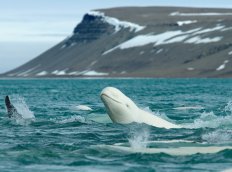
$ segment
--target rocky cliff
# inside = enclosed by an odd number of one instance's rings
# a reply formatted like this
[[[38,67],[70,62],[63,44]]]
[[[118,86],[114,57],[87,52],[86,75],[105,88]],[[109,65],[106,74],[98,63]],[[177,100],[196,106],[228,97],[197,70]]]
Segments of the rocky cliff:
[[[82,22],[76,26],[71,36],[39,56],[25,64],[15,69],[4,74],[3,76],[14,77],[80,77],[93,76],[116,77],[232,77],[232,9],[183,8],[173,7],[128,7],[126,8],[118,8],[97,10],[87,13],[83,18]]]

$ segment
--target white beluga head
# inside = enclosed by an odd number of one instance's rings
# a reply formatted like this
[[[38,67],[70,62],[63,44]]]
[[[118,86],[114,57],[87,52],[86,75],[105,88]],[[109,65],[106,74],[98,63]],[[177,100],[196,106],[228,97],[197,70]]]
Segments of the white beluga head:
[[[100,95],[103,102],[106,108],[106,110],[108,114],[112,121],[118,123],[125,124],[138,121],[137,120],[137,112],[138,108],[134,102],[129,98],[122,93],[121,91],[116,88],[112,87],[106,87],[101,93]]]
[[[129,98],[116,88],[112,87],[106,87],[101,93],[100,95],[103,102],[105,106],[107,112],[112,121],[116,123],[124,124],[128,124],[133,122],[140,123],[144,123],[152,126],[169,129],[170,128],[181,128],[181,126],[176,125],[169,122],[153,114],[143,110],[137,107],[137,105]]]

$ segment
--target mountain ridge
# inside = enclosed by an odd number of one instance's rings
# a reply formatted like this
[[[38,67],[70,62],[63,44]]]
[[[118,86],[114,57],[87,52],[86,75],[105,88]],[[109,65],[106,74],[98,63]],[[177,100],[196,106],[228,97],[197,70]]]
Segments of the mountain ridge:
[[[232,9],[203,8],[163,7],[119,7],[121,8],[99,9],[95,10],[84,15],[83,20],[75,27],[72,35],[39,56],[25,64],[2,75],[9,77],[232,77],[232,41],[230,32],[232,31]]]

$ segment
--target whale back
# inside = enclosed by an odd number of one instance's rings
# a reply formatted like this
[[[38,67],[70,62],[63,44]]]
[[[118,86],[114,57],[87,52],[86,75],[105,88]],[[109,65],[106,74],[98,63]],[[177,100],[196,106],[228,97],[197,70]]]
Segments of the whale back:
[[[140,113],[139,117],[140,117],[139,119],[140,123],[144,123],[155,127],[162,128],[170,129],[171,128],[181,128],[181,127],[177,125],[167,121],[149,112],[147,112],[141,109],[139,109],[139,115]]]

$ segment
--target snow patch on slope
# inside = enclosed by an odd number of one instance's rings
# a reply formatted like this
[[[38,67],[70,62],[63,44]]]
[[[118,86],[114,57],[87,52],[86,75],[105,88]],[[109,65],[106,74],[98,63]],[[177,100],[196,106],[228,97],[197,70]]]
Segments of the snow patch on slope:
[[[59,76],[66,75],[67,73],[66,74],[67,69],[63,70],[60,70],[62,71],[56,70],[51,73],[51,74]]]
[[[43,71],[36,74],[38,76],[44,76],[48,74],[48,72],[47,71]]]
[[[220,41],[223,37],[219,37],[209,38],[203,38],[203,39],[199,36],[195,36],[197,37],[193,37],[185,41],[185,43],[191,43],[198,44],[207,43],[211,43]]]
[[[187,69],[188,71],[192,71],[196,69],[192,67],[188,67]]]
[[[209,13],[182,13],[178,11],[174,12],[173,12],[168,15],[173,16],[221,16],[232,15],[232,13],[219,13],[215,12]]]
[[[193,34],[195,35],[202,34],[215,31],[221,30],[221,32],[223,28],[224,28],[226,27],[222,25],[218,25],[212,28],[203,29],[198,31]]]
[[[109,24],[114,26],[115,28],[115,32],[117,32],[121,30],[123,28],[129,28],[131,32],[132,31],[137,32],[142,30],[146,27],[145,26],[141,26],[137,24],[131,22],[125,21],[120,21],[119,19],[107,16],[102,12],[96,11],[91,11],[87,13],[90,15],[95,16],[102,17],[102,21]]]
[[[87,76],[105,76],[109,74],[107,73],[98,72],[93,70],[91,71],[87,71],[82,75]]]
[[[177,21],[178,26],[188,25],[189,24],[196,23],[198,21],[196,20],[188,20],[184,21]]]
[[[186,40],[184,43],[202,44],[216,42],[220,41],[223,37],[205,38],[201,38],[200,36],[192,37],[192,36],[210,32],[222,29],[225,26],[217,26],[213,28],[204,29],[198,28],[187,31],[176,30],[174,31],[168,31],[154,35],[152,33],[145,35],[139,35],[127,41],[122,43],[115,47],[109,50],[105,51],[102,55],[105,55],[117,49],[126,49],[131,48],[144,46],[150,44],[154,44],[154,46],[160,45],[173,43],[182,42]]]
[[[220,71],[224,69],[225,69],[226,65],[229,61],[230,60],[225,60],[222,65],[221,65],[215,70]]]

